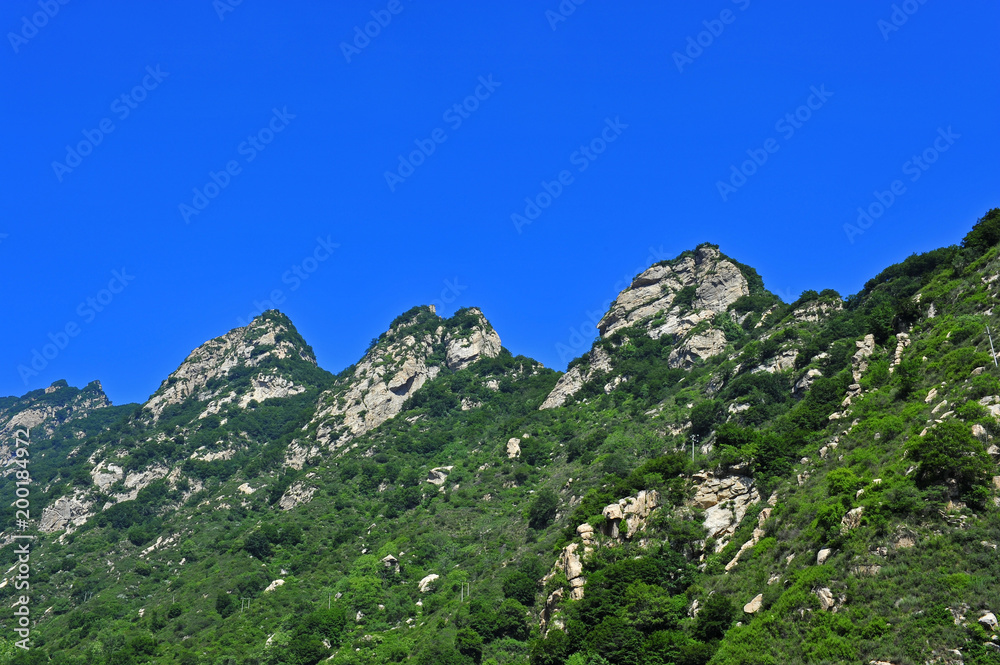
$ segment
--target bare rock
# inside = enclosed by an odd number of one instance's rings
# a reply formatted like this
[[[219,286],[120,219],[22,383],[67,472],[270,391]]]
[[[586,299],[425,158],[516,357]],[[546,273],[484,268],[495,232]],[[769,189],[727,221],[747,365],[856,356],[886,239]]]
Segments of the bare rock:
[[[433,484],[440,487],[446,482],[448,474],[454,467],[452,466],[448,466],[444,467],[438,467],[430,470],[426,482]]]
[[[482,314],[478,308],[472,308],[467,312],[479,316],[480,323],[476,325],[470,333],[454,334],[446,338],[446,364],[448,368],[456,371],[464,368],[483,357],[488,357],[492,358],[498,356],[501,350],[501,341],[498,335]]]
[[[513,437],[508,440],[506,447],[506,450],[508,459],[514,459],[520,456],[520,445],[521,439]]]
[[[762,605],[763,596],[762,593],[755,596],[751,601],[744,605],[743,611],[748,614],[753,614],[757,612],[761,609]]]
[[[850,530],[858,527],[860,524],[864,509],[863,507],[858,507],[849,511],[842,519],[842,527],[846,530]]]
[[[313,487],[307,487],[301,482],[296,482],[288,488],[279,500],[278,504],[281,509],[286,511],[291,510],[299,505],[310,502],[317,488]]]
[[[820,549],[817,555],[817,565],[823,565],[832,553],[832,549],[828,548]]]
[[[59,498],[43,510],[39,525],[39,532],[50,533],[55,531],[68,530],[72,527],[82,526],[93,514],[90,510],[91,504],[83,501],[81,497],[75,496],[71,497],[65,496]]]
[[[426,576],[420,580],[418,584],[418,588],[421,593],[425,593],[429,590],[431,586],[440,576],[432,573]]]
[[[834,608],[836,604],[836,602],[832,593],[831,589],[825,587],[816,590],[815,594],[819,600],[821,609],[826,610],[830,610]]]
[[[694,506],[705,509],[704,525],[710,537],[717,538],[716,551],[720,551],[725,546],[744,516],[748,508],[762,500],[750,476],[732,475],[717,477],[712,472],[702,471],[694,475],[694,479],[697,484],[696,492],[692,502]]]

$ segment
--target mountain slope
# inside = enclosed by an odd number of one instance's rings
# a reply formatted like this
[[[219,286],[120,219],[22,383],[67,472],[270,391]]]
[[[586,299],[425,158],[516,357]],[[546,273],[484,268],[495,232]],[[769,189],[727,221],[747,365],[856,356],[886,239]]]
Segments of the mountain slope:
[[[612,304],[593,349],[561,375],[507,351],[478,309],[443,319],[425,307],[401,315],[356,365],[334,377],[315,367],[311,352],[285,317],[273,311],[195,351],[144,406],[104,407],[45,430],[63,453],[31,473],[47,487],[39,505],[56,512],[59,499],[87,506],[42,534],[32,555],[33,651],[12,661],[238,663],[415,663],[650,664],[996,662],[1000,528],[996,437],[1000,432],[1000,377],[986,332],[1000,294],[1000,210],[992,210],[957,245],[912,257],[883,271],[853,296],[808,291],[792,304],[779,301],[753,271],[706,245],[645,270]],[[12,568],[0,585],[0,599],[13,603]],[[109,409],[122,409],[116,422],[88,425]],[[0,554],[9,568],[16,559],[9,545]]]

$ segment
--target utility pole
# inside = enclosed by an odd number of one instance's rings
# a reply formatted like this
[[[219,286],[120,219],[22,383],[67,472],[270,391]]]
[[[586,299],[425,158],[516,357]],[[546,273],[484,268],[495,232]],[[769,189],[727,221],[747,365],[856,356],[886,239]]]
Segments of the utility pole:
[[[1000,366],[998,363],[996,354],[993,343],[991,332],[987,324],[986,328],[990,341],[991,348],[991,352],[993,356],[995,367]]]

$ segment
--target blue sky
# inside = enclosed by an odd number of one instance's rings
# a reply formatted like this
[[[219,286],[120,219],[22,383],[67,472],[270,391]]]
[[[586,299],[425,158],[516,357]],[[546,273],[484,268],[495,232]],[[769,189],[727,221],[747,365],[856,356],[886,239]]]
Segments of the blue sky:
[[[396,315],[415,305],[435,302],[445,315],[462,306],[480,306],[508,348],[559,369],[590,346],[594,320],[629,279],[648,265],[706,241],[759,270],[769,288],[787,299],[809,288],[854,293],[880,269],[913,253],[957,242],[988,208],[998,206],[998,5],[984,1],[793,3],[721,0],[678,3],[533,0],[493,3],[344,0],[338,3],[187,0],[141,3],[8,0],[0,9],[1,112],[5,121],[0,256],[5,315],[0,334],[0,394],[18,395],[63,378],[78,386],[99,378],[113,402],[143,401],[193,348],[257,313],[273,294],[331,372],[353,363]],[[857,227],[858,207],[878,214]]]

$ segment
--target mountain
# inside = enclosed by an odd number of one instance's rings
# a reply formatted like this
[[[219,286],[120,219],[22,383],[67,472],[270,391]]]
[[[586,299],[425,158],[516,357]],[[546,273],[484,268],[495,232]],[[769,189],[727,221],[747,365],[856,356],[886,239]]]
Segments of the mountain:
[[[323,370],[287,316],[272,310],[192,351],[144,404],[111,406],[97,382],[79,390],[62,383],[0,402],[3,469],[0,598],[12,611],[1,617],[0,663],[121,663],[358,663],[590,665],[1000,662],[996,612],[1000,612],[1000,471],[1000,375],[991,341],[1000,289],[1000,209],[980,218],[960,244],[915,255],[878,273],[855,295],[808,291],[789,304],[767,290],[759,274],[708,243],[651,266],[618,295],[600,322],[594,346],[561,374],[507,350],[482,311],[467,308],[446,319],[424,305],[400,315],[354,365],[335,375]],[[14,539],[18,472],[31,476],[30,652],[14,647],[19,557]],[[30,427],[31,460],[18,462],[13,431]]]

